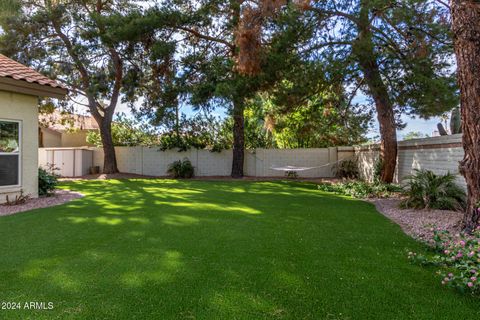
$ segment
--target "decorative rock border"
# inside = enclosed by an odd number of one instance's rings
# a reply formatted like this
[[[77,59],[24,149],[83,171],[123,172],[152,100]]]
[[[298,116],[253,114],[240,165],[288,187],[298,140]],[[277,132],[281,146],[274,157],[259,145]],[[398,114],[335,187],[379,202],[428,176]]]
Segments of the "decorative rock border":
[[[80,193],[67,190],[56,190],[54,195],[47,197],[43,197],[30,199],[24,204],[10,206],[6,205],[0,205],[0,216],[5,216],[40,208],[44,208],[51,207],[59,205],[66,203],[75,199],[82,198],[84,195]]]

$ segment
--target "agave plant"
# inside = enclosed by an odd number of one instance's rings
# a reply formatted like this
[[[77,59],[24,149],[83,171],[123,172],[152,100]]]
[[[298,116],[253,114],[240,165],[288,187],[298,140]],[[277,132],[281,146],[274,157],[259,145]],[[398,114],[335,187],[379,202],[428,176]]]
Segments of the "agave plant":
[[[407,197],[401,204],[402,207],[407,208],[412,208],[421,209],[425,208],[430,209],[453,210],[461,210],[465,209],[466,203],[466,198],[464,190],[455,183],[455,175],[450,173],[443,175],[437,175],[429,170],[415,170],[415,174],[406,177],[407,181],[405,191]]]

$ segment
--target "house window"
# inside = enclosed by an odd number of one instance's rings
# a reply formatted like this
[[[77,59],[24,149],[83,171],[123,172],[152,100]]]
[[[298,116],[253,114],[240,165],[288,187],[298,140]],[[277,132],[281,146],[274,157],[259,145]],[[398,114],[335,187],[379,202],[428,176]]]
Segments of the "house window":
[[[21,126],[19,121],[3,120],[0,119],[0,187],[11,186],[16,186],[20,185],[20,165],[21,135]]]

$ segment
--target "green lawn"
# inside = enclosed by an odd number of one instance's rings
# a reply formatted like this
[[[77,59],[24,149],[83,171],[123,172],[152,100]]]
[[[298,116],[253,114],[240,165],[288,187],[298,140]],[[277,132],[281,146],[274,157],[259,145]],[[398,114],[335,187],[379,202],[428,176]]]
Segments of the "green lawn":
[[[0,319],[287,319],[474,319],[480,316],[479,300],[442,287],[434,271],[409,264],[406,257],[408,250],[423,249],[420,245],[403,234],[400,228],[379,214],[370,204],[317,191],[314,185],[286,182],[233,182],[146,180],[113,180],[109,181],[75,181],[62,186],[85,193],[86,197],[55,208],[42,209],[7,217],[0,217],[1,250],[0,271],[0,301],[42,301],[55,303],[51,311],[0,311]]]

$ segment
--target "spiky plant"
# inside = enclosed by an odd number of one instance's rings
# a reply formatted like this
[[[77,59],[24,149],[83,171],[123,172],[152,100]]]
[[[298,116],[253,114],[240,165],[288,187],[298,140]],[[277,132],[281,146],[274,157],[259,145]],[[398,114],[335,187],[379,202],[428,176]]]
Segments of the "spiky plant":
[[[450,173],[443,175],[437,175],[429,170],[418,170],[416,169],[414,174],[407,177],[406,189],[405,193],[407,197],[401,204],[402,207],[407,208],[412,208],[421,209],[425,208],[430,209],[453,210],[464,210],[466,203],[464,190],[455,183],[455,175]]]
[[[184,158],[183,160],[184,161],[180,160],[175,161],[169,165],[167,172],[169,174],[174,178],[184,178],[188,179],[193,177],[194,175],[194,168],[191,162],[188,158]]]

